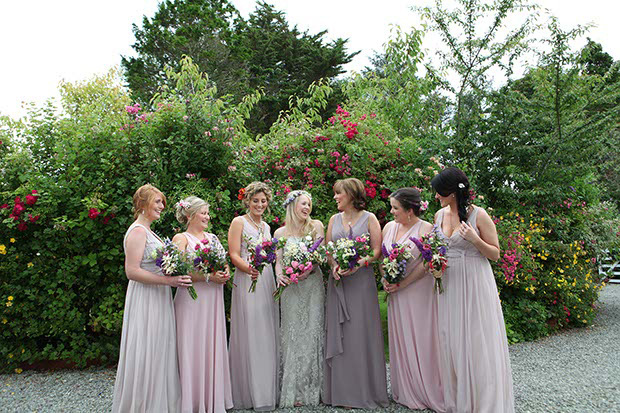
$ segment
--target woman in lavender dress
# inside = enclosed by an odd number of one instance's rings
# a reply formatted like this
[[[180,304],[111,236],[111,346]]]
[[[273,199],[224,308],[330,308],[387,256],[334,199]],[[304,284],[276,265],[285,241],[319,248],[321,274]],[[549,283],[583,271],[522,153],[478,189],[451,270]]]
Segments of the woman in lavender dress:
[[[250,256],[246,239],[257,240],[271,237],[269,225],[261,219],[271,200],[271,189],[263,182],[253,182],[244,189],[242,202],[248,212],[244,215],[237,217],[232,221],[228,236],[230,257],[236,269],[234,279],[237,286],[233,289],[231,307],[231,333],[229,350],[233,403],[235,409],[274,410],[277,404],[279,392],[279,317],[277,304],[273,298],[275,283],[272,266],[267,264],[261,274],[249,264]],[[248,292],[253,279],[257,281],[255,292]]]
[[[388,321],[391,387],[393,400],[412,409],[431,409],[437,412],[444,412],[443,390],[440,373],[436,298],[433,291],[434,281],[418,257],[420,252],[410,238],[414,237],[419,238],[431,231],[433,225],[418,218],[423,208],[419,190],[414,188],[401,188],[390,195],[391,211],[395,219],[386,224],[383,230],[383,245],[388,252],[394,243],[406,246],[414,257],[407,264],[406,277],[398,283],[390,284],[383,278],[384,289],[390,294],[388,306]]]
[[[191,277],[187,275],[171,277],[165,277],[151,256],[157,248],[163,246],[163,242],[150,228],[151,223],[159,218],[166,204],[166,197],[156,188],[148,184],[139,188],[133,196],[134,213],[136,220],[128,229],[124,239],[125,261],[125,271],[129,281],[125,302],[119,360],[115,384],[112,412],[175,412],[179,410],[181,393],[178,370],[175,331],[175,318],[171,287],[187,287],[191,285]]]
[[[443,293],[437,295],[439,315],[439,334],[441,353],[441,366],[447,412],[488,412],[509,413],[514,411],[514,402],[511,369],[503,315],[494,276],[489,261],[499,259],[500,254],[498,238],[494,223],[484,209],[469,204],[469,181],[463,172],[455,168],[446,168],[432,179],[431,184],[437,193],[436,198],[440,201],[442,208],[434,218],[441,234],[448,243],[448,266],[443,276]]]
[[[375,277],[373,269],[369,264],[378,259],[381,253],[381,228],[374,214],[365,211],[365,192],[363,184],[354,177],[337,181],[334,187],[335,199],[340,213],[332,216],[329,222],[326,238],[328,243],[350,235],[356,237],[369,232],[373,253],[373,257],[361,259],[352,270],[339,268],[333,259],[329,259],[332,273],[328,283],[325,321],[326,325],[326,336],[323,393],[323,402],[328,405],[361,408],[385,407],[389,404],[387,392],[386,369],[383,338]]]
[[[181,389],[181,413],[224,413],[233,406],[232,401],[227,342],[226,321],[223,293],[223,286],[229,278],[228,269],[209,274],[208,280],[201,274],[191,274],[197,295],[196,301],[192,299],[185,289],[178,289],[174,299],[176,318],[177,344]],[[225,250],[216,236],[205,232],[210,222],[208,203],[198,197],[190,196],[176,204],[176,215],[178,222],[188,227],[185,232],[174,236],[173,241],[182,251],[194,252],[197,245],[202,245],[203,239],[225,259]]]

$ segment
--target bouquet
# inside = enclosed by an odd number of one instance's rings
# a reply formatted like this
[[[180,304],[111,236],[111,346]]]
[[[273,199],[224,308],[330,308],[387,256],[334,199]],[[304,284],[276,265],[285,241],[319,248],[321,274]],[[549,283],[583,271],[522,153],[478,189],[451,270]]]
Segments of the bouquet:
[[[413,258],[413,256],[407,247],[401,244],[394,243],[389,250],[382,244],[383,259],[384,277],[388,283],[392,284],[400,282],[405,276],[407,263],[409,259]]]
[[[208,281],[208,274],[209,274],[219,271],[226,271],[226,253],[220,242],[214,236],[211,240],[207,239],[200,240],[200,243],[195,246],[195,257],[193,261],[194,268],[203,274]]]
[[[437,227],[434,225],[430,233],[421,237],[420,239],[413,237],[409,238],[416,246],[420,250],[422,259],[424,260],[435,279],[434,290],[439,293],[443,293],[442,278],[444,272],[447,267],[447,259],[445,255],[447,251],[447,246],[446,244],[437,233]]]
[[[248,249],[250,254],[250,265],[256,269],[261,273],[264,267],[268,264],[273,264],[276,260],[276,253],[278,242],[277,238],[265,239],[261,235],[257,241],[244,235],[246,241],[248,245]],[[248,291],[249,292],[255,292],[257,280],[253,280]]]
[[[351,230],[348,237],[344,237],[337,240],[335,242],[331,241],[327,244],[326,249],[327,254],[331,255],[341,269],[353,269],[357,264],[360,259],[371,257],[373,254],[370,244],[370,235],[365,233],[357,237],[353,237]]]
[[[299,282],[298,278],[305,272],[313,269],[315,264],[321,264],[325,262],[325,257],[320,246],[323,240],[322,236],[314,242],[310,234],[298,242],[285,243],[283,254],[283,272],[289,277],[290,281],[296,284]],[[284,285],[279,287],[274,293],[274,300],[279,300],[283,291],[287,287]]]
[[[182,251],[169,239],[164,239],[164,245],[156,249],[153,254],[152,258],[155,259],[155,263],[162,271],[165,276],[172,276],[187,275],[191,273],[194,267],[192,263],[192,257],[187,253]],[[189,286],[187,290],[191,298],[195,300],[197,298],[197,294],[193,286]]]

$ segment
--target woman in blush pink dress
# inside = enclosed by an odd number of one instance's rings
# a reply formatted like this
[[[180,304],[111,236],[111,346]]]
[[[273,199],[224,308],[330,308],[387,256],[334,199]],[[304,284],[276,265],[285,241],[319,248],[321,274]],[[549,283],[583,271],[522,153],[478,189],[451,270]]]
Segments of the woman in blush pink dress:
[[[447,257],[448,265],[443,276],[443,293],[437,295],[439,315],[439,334],[441,353],[441,364],[446,410],[450,412],[510,413],[514,411],[512,376],[504,320],[494,276],[489,261],[499,259],[500,254],[498,238],[494,223],[485,210],[469,204],[469,181],[463,172],[455,168],[446,168],[430,181],[443,208],[435,215],[435,222],[448,245]]]
[[[233,290],[231,302],[231,333],[229,350],[233,403],[235,409],[274,410],[279,397],[279,315],[278,306],[273,297],[275,290],[275,282],[272,265],[267,265],[260,273],[249,264],[250,256],[247,239],[257,240],[271,238],[269,225],[261,219],[268,208],[272,197],[270,187],[261,182],[253,182],[244,189],[242,202],[248,213],[233,220],[229,229],[229,251],[232,262],[236,268],[234,279],[237,286]],[[248,291],[253,280],[257,281],[255,292]]]
[[[418,238],[430,232],[432,225],[420,219],[421,201],[419,189],[401,188],[390,195],[391,212],[395,219],[386,224],[383,230],[383,245],[388,252],[394,243],[405,245],[415,258],[408,261],[406,277],[397,284],[390,284],[383,278],[384,289],[389,293],[388,314],[388,325],[390,360],[390,374],[393,400],[412,409],[431,409],[437,412],[445,411],[442,384],[440,374],[438,329],[437,322],[437,302],[433,291],[434,281],[418,257],[420,253],[409,237]]]
[[[223,413],[232,407],[232,399],[227,344],[226,321],[223,292],[223,286],[230,277],[227,270],[209,274],[207,279],[201,274],[192,274],[192,278],[198,298],[194,301],[186,291],[177,291],[174,299],[176,318],[177,346],[181,387],[181,413]],[[173,242],[182,250],[194,252],[196,246],[206,239],[212,247],[220,251],[221,255],[225,257],[225,250],[216,236],[206,232],[210,220],[208,203],[198,197],[190,196],[176,204],[176,217],[181,224],[187,226],[187,230],[183,233],[175,235]]]
[[[158,219],[166,204],[166,197],[156,188],[148,184],[139,188],[133,196],[134,215],[136,220],[128,229],[124,239],[125,261],[125,271],[129,282],[125,301],[119,359],[114,390],[112,412],[175,412],[179,410],[181,393],[178,370],[175,334],[175,318],[171,287],[191,287],[191,277],[187,275],[168,277],[164,276],[152,255],[164,243],[150,228],[151,223]]]

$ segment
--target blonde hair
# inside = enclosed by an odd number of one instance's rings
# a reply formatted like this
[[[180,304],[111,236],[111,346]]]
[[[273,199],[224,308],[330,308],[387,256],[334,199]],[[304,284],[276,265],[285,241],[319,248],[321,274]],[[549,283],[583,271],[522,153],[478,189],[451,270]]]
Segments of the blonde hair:
[[[260,193],[264,193],[267,199],[268,205],[272,200],[272,193],[271,189],[267,184],[263,182],[255,181],[246,186],[244,189],[242,201],[243,206],[248,210],[250,205],[250,200],[256,195]],[[267,207],[267,212],[270,212],[269,207]]]
[[[364,210],[366,207],[366,203],[367,201],[365,189],[363,183],[359,179],[353,178],[348,178],[336,181],[333,187],[333,190],[338,193],[343,191],[351,197],[352,203],[355,209],[360,210]]]
[[[134,218],[137,219],[140,214],[144,212],[144,209],[150,205],[153,201],[156,196],[161,195],[164,207],[166,207],[166,198],[164,194],[157,188],[150,184],[145,184],[137,189],[133,196],[133,210]]]
[[[302,195],[308,197],[310,204],[310,214],[312,211],[312,197],[307,191],[297,190],[298,191],[293,191],[288,195],[287,200],[292,197],[292,201],[289,201],[286,206],[285,225],[285,229],[290,235],[294,235],[292,231],[299,229],[299,234],[302,236],[310,235],[314,238],[316,230],[312,224],[312,220],[309,213],[307,218],[300,217],[296,210],[296,207]]]
[[[175,206],[175,214],[177,221],[183,225],[187,226],[195,214],[199,212],[204,206],[209,207],[209,203],[200,198],[195,196],[190,196],[178,202]]]

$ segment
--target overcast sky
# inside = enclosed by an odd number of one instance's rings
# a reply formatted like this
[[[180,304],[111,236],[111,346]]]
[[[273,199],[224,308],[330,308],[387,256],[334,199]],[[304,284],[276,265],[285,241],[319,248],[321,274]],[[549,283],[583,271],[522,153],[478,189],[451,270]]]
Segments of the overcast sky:
[[[0,114],[18,117],[23,115],[22,101],[42,102],[51,97],[58,96],[57,87],[61,80],[71,81],[84,80],[120,64],[120,55],[132,55],[133,34],[131,28],[132,23],[140,24],[144,15],[152,17],[160,0],[108,0],[104,2],[88,0],[0,0]],[[359,71],[368,64],[368,58],[374,50],[380,50],[389,37],[390,24],[397,24],[404,28],[419,26],[418,16],[409,9],[413,5],[429,4],[429,0],[385,0],[379,1],[357,0],[272,0],[268,2],[286,13],[289,23],[312,33],[328,29],[327,39],[348,38],[350,51],[362,51],[345,69]],[[538,4],[548,9],[559,18],[563,28],[567,29],[579,24],[593,23],[597,25],[587,35],[603,45],[603,49],[616,59],[620,59],[620,25],[618,21],[620,2],[612,0],[540,0]],[[231,0],[245,18],[255,7],[255,0]],[[434,45],[431,37],[424,46],[432,51]]]

